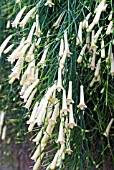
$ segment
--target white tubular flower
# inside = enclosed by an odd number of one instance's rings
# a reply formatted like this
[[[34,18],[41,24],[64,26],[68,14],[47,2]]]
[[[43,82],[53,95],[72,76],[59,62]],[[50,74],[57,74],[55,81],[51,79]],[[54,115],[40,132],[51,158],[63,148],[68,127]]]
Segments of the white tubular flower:
[[[95,76],[90,83],[90,87],[92,87],[94,84],[96,80]]]
[[[7,22],[6,28],[8,28],[6,29],[10,28],[10,23],[11,23],[9,19]]]
[[[82,45],[82,22],[80,22],[78,32],[78,34],[76,38],[76,45]]]
[[[39,167],[43,158],[44,154],[45,153],[42,153],[35,163],[34,167],[33,165],[33,170],[38,170]]]
[[[95,24],[92,22],[88,27],[86,31],[89,32],[91,32]]]
[[[24,6],[17,15],[15,19],[12,23],[12,26],[16,28],[17,28],[17,24],[18,25],[23,14],[26,9],[26,6]]]
[[[46,132],[45,132],[49,137],[51,135],[55,126],[55,122],[53,122],[49,120],[49,123],[46,129]]]
[[[26,46],[25,44],[19,53],[17,58],[16,59],[20,57],[21,56],[22,58],[25,54],[27,50],[30,45],[31,44],[26,44]]]
[[[40,103],[36,102],[33,109],[32,113],[29,120],[28,119],[27,124],[29,124],[35,121],[35,118],[38,106],[38,104]]]
[[[62,158],[63,153],[64,155],[65,147],[65,143],[63,143],[62,142],[61,147],[59,150],[59,154],[56,166],[59,167],[57,166],[61,166],[60,165]]]
[[[103,28],[102,26],[96,33],[94,36],[94,42],[96,45],[97,40],[100,35]]]
[[[12,44],[4,50],[4,54],[6,54],[13,48],[14,44]]]
[[[90,46],[90,33],[87,33],[86,42],[87,47],[89,50]]]
[[[63,55],[63,56],[60,61],[60,65],[61,69],[63,68],[66,60],[67,54],[67,49],[65,49]]]
[[[55,4],[51,2],[53,1],[52,0],[47,0],[47,2],[43,5],[51,7]]]
[[[74,103],[73,99],[72,98],[72,81],[69,81],[69,86],[67,98],[67,102],[68,104],[73,103]]]
[[[114,57],[112,52],[110,59],[111,65],[111,75],[114,76]]]
[[[83,110],[88,107],[85,105],[84,98],[84,94],[83,85],[81,85],[80,88],[80,102],[78,106],[76,106],[82,110]]]
[[[52,170],[56,168],[56,165],[59,154],[59,150],[58,150],[55,155],[53,159],[51,164],[50,165],[50,169]]]
[[[96,78],[99,74],[100,69],[101,57],[98,61],[98,62],[96,66],[95,74],[94,74]]]
[[[62,57],[64,53],[64,42],[62,38],[61,40],[59,53],[59,56]]]
[[[76,125],[73,114],[73,107],[71,103],[70,105],[69,118],[69,125],[68,123],[69,128],[71,128],[72,129],[75,125],[76,127]]]
[[[38,66],[43,65],[44,65],[48,51],[49,47],[46,46],[42,55],[41,59],[38,64]]]
[[[67,114],[68,108],[67,107],[66,96],[66,92],[63,88],[63,93],[62,104],[62,108],[61,113]]]
[[[3,128],[1,139],[4,140],[5,140],[6,136],[6,131],[7,127],[5,125]]]
[[[94,49],[93,52],[93,54],[91,62],[89,66],[91,69],[92,70],[94,70],[95,66],[96,53],[96,50],[98,49]]]
[[[92,30],[91,40],[91,44],[90,49],[94,49],[93,50],[97,48],[97,47],[94,42],[94,30]]]
[[[63,144],[65,141],[65,135],[63,125],[64,121],[62,117],[59,128],[59,133],[58,138],[56,142],[57,143]]]
[[[113,21],[110,21],[110,22],[107,28],[106,33],[108,35],[111,33],[113,25]]]
[[[102,134],[107,137],[109,136],[111,126],[114,120],[113,118],[112,118],[109,123],[104,133]]]
[[[36,145],[40,143],[39,142],[43,134],[43,129],[42,129],[38,132],[37,136],[33,139],[33,142],[36,142]]]
[[[53,103],[53,104],[57,101],[56,94],[56,88],[53,92],[53,93],[50,99],[51,103]]]
[[[105,49],[104,44],[104,40],[102,40],[101,43],[101,58],[105,58]]]
[[[24,27],[29,19],[35,11],[36,9],[36,7],[35,7],[31,9],[26,15],[20,23],[20,27],[24,28]]]
[[[9,80],[9,84],[11,84],[15,81],[16,77],[13,77]]]
[[[46,145],[46,143],[42,143],[39,145],[38,146],[36,150],[31,158],[32,160],[36,161],[36,160],[41,153],[44,149]]]
[[[40,36],[42,33],[40,29],[39,16],[37,13],[36,18],[36,28],[35,35],[39,37],[40,37]]]
[[[83,56],[85,52],[87,45],[88,44],[85,44],[81,51],[77,60],[77,63],[81,64],[80,63],[82,62]]]
[[[26,43],[30,43],[31,44],[32,43],[32,39],[36,25],[36,22],[34,22],[32,26],[26,41],[24,42]]]
[[[16,0],[16,3],[20,3],[21,1],[20,0]]]
[[[82,21],[82,26],[83,30],[85,28],[87,28],[87,24],[86,24],[90,17],[92,13],[90,12],[85,18],[83,22]]]
[[[49,88],[48,89],[45,95],[45,99],[48,100],[49,100],[52,95],[53,92],[56,88],[56,84],[55,84]]]
[[[102,0],[99,5],[95,16],[93,20],[94,25],[95,24],[98,24],[101,14],[102,11],[105,4],[105,0]]]
[[[17,59],[19,58],[19,53],[24,45],[24,43],[25,37],[23,37],[21,41],[19,46],[14,50],[8,58],[8,61],[12,63]]]
[[[2,111],[0,114],[0,126],[2,126],[4,122],[5,113]]]
[[[54,110],[52,114],[52,116],[49,120],[49,123],[50,121],[55,123],[57,118],[59,114],[59,103],[57,103],[54,108]]]
[[[28,131],[31,132],[32,131],[35,124],[35,122],[33,122],[29,124]]]
[[[109,21],[112,20],[113,11],[111,11],[109,16],[108,19]]]
[[[35,94],[37,91],[37,89],[35,89],[31,94],[26,103],[24,107],[28,109],[30,108],[31,104]]]
[[[61,68],[58,68],[58,75],[57,88],[58,92],[59,92],[63,89],[62,82],[62,77]]]
[[[26,84],[27,80],[22,87],[21,91],[19,93],[20,95],[24,95],[25,92],[28,86],[27,82]]]
[[[26,103],[27,99],[32,91],[38,83],[39,81],[39,79],[37,79],[33,84],[28,87],[23,96],[20,97],[23,98]]]
[[[59,27],[62,20],[64,16],[65,12],[64,10],[60,15],[57,20],[53,25],[53,27],[55,27],[57,29]]]
[[[30,62],[31,60],[31,55],[33,55],[34,47],[35,49],[35,44],[33,43],[30,48],[27,55],[26,54],[25,60],[26,62]]]
[[[12,37],[12,35],[11,35],[7,37],[1,45],[0,48],[0,57],[1,55],[8,43]]]
[[[38,38],[38,39],[35,45],[38,46],[39,46],[40,42],[41,42],[41,38]]]

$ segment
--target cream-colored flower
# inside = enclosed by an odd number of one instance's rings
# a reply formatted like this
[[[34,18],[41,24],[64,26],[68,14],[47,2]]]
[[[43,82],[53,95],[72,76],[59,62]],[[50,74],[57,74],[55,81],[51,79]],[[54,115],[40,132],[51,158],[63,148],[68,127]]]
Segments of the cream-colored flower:
[[[91,62],[89,66],[91,69],[92,70],[94,70],[95,66],[96,53],[96,50],[98,49],[93,49],[93,54]]]
[[[59,92],[63,89],[62,82],[62,77],[61,68],[58,68],[58,75],[57,88],[58,92]]]
[[[8,19],[6,27],[7,29],[10,28],[11,21],[9,20]]]
[[[59,103],[57,103],[54,108],[54,112],[53,110],[52,117],[48,120],[54,122],[55,123],[57,118],[59,114]]]
[[[59,56],[62,57],[64,53],[64,42],[62,38],[61,40],[59,53]]]
[[[83,85],[81,85],[80,88],[80,102],[78,106],[76,106],[82,110],[83,110],[88,107],[85,105],[84,98],[84,92]]]
[[[58,150],[55,155],[53,159],[51,164],[50,165],[50,169],[53,170],[56,168],[56,165],[59,154],[59,150]]]
[[[110,59],[111,65],[111,75],[114,76],[114,56],[112,52]]]
[[[32,39],[36,26],[36,22],[34,22],[32,26],[26,41],[24,42],[26,43],[30,43],[31,44],[32,43]]]
[[[62,117],[59,128],[59,133],[58,138],[56,142],[62,144],[65,142],[65,136],[63,124],[64,122],[64,121]]]
[[[85,44],[82,49],[77,60],[78,63],[80,64],[82,62],[83,56],[85,52],[87,45],[88,44]]]
[[[5,113],[2,111],[0,114],[0,126],[2,126],[4,122]]]
[[[20,27],[24,28],[24,27],[28,21],[29,19],[35,11],[36,9],[36,7],[33,8],[28,12],[20,23]]]
[[[100,28],[96,33],[94,36],[94,42],[96,45],[97,40],[100,35],[103,28],[104,27],[100,27]]]
[[[17,24],[18,25],[21,18],[23,14],[26,9],[26,6],[24,6],[17,15],[15,19],[12,23],[12,26],[16,28],[17,28]]]
[[[113,118],[112,118],[109,123],[104,133],[102,134],[107,137],[109,136],[111,126],[114,120]]]
[[[110,22],[107,28],[106,33],[108,35],[111,33],[113,25],[113,21],[110,21]]]
[[[94,41],[94,30],[92,30],[91,41],[90,51],[92,49],[93,50],[97,48],[97,47]]]
[[[37,110],[38,106],[38,104],[40,103],[36,102],[33,109],[32,113],[29,120],[28,119],[27,124],[29,124],[33,122],[34,122],[36,117],[35,118]]]
[[[31,132],[32,131],[35,124],[35,122],[33,122],[29,124],[28,131]]]
[[[39,19],[39,15],[37,13],[36,18],[36,28],[35,35],[39,37],[40,37],[40,36],[42,33],[40,27]]]
[[[2,132],[2,134],[1,139],[4,140],[5,140],[6,136],[6,128],[8,127],[4,126]]]
[[[86,31],[89,32],[91,32],[95,24],[94,23],[93,21],[88,27]]]
[[[51,7],[55,4],[51,2],[53,1],[52,0],[47,0],[47,2],[43,5]]]
[[[38,66],[43,65],[44,65],[47,55],[49,47],[46,46],[44,49],[44,51],[42,55],[41,59],[38,64]]]
[[[102,40],[101,43],[101,58],[105,58],[105,49],[104,44],[104,40]]]
[[[31,104],[35,94],[37,91],[37,89],[35,89],[31,94],[26,103],[24,107],[28,109],[30,108]]]
[[[68,108],[67,107],[66,96],[66,92],[63,88],[63,93],[62,104],[62,108],[61,113],[67,114]]]
[[[35,49],[35,44],[33,43],[30,48],[25,58],[26,63],[27,62],[30,62],[31,60],[31,55],[33,55],[34,47]]]
[[[72,81],[69,81],[69,86],[67,98],[67,102],[68,104],[73,103],[74,103],[73,99],[72,98]]]
[[[62,20],[65,14],[65,11],[63,11],[60,15],[57,20],[53,25],[53,27],[55,27],[57,29],[59,27]]]
[[[109,16],[108,19],[109,21],[112,20],[113,11],[111,11]]]
[[[78,34],[76,38],[76,45],[82,45],[82,22],[80,22],[78,32]]]
[[[94,77],[90,83],[90,87],[92,87],[94,84],[96,80],[96,77]]]
[[[37,43],[36,41],[36,46],[40,46],[39,45],[41,41],[41,38],[38,38]]]
[[[64,66],[66,60],[67,54],[67,50],[69,49],[65,49],[63,55],[63,56],[60,61],[60,68],[62,69]]]
[[[0,57],[1,55],[8,43],[12,37],[12,35],[11,35],[7,37],[3,42],[0,47]]]
[[[33,139],[33,142],[36,142],[36,145],[39,144],[39,140],[40,141],[43,134],[43,129],[42,129],[38,132],[37,136]]]
[[[62,142],[61,147],[59,150],[59,154],[56,166],[58,167],[58,165],[59,167],[62,160],[62,156],[64,155],[65,147],[65,143],[63,143]]]
[[[102,0],[98,6],[96,14],[93,20],[94,25],[95,24],[98,24],[101,14],[102,11],[105,4],[105,0]]]
[[[36,161],[36,160],[41,153],[44,149],[46,145],[46,143],[42,143],[39,145],[38,146],[36,150],[31,158],[32,160]]]
[[[28,101],[27,100],[27,99],[32,91],[38,83],[39,81],[39,80],[38,78],[35,82],[28,87],[23,96],[20,97],[24,99],[24,102]]]
[[[101,57],[98,61],[97,65],[96,66],[95,74],[94,74],[96,78],[99,74],[101,61]]]
[[[34,167],[33,165],[33,170],[38,170],[39,167],[43,158],[44,154],[43,152],[38,159],[36,161]]]
[[[87,28],[87,24],[86,24],[88,21],[92,13],[90,12],[85,18],[82,24],[82,28],[85,29],[83,28]]]
[[[71,128],[72,129],[75,125],[76,127],[76,125],[73,114],[73,108],[72,104],[70,104],[69,115],[69,121],[68,125],[70,129]]]
[[[14,44],[12,44],[4,50],[4,54],[6,54],[13,48]]]

